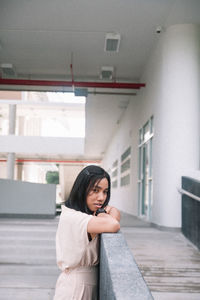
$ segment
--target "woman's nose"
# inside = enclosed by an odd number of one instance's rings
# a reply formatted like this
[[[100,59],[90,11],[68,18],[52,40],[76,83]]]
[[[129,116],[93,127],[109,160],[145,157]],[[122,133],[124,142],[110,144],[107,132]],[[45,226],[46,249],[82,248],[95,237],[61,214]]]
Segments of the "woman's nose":
[[[103,192],[99,192],[98,194],[98,198],[96,198],[100,201],[104,199],[104,195]]]

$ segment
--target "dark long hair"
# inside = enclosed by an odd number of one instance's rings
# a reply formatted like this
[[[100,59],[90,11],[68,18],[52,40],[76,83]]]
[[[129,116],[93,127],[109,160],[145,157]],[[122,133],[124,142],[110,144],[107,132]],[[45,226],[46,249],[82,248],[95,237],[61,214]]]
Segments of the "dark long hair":
[[[108,179],[108,190],[107,197],[102,207],[104,207],[108,205],[110,198],[110,177],[108,173],[102,168],[98,166],[93,165],[89,165],[82,170],[77,177],[73,185],[72,189],[68,198],[65,202],[66,207],[74,209],[78,211],[84,212],[88,214],[93,214],[93,212],[89,210],[87,206],[86,199],[88,194],[95,185],[97,183],[104,178]]]

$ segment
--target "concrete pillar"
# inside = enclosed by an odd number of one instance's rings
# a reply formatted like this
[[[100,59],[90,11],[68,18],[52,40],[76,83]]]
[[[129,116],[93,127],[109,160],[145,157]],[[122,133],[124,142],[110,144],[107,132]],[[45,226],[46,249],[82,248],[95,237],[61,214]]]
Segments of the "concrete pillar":
[[[14,179],[15,159],[15,153],[8,153],[7,160],[7,178],[10,179]]]
[[[9,107],[9,134],[15,134],[15,130],[16,118],[16,104],[10,104]]]
[[[16,104],[12,104],[10,105],[9,106],[9,135],[14,135],[15,133],[16,115]],[[15,153],[8,153],[7,160],[7,178],[10,179],[14,179],[15,160]]]
[[[155,201],[157,208],[154,212],[153,219],[160,225],[172,227],[181,227],[181,196],[176,189],[181,187],[181,176],[186,174],[191,170],[197,170],[199,167],[199,155],[200,151],[199,146],[199,107],[200,91],[199,87],[200,77],[200,26],[191,24],[171,25],[166,31],[163,36],[162,47],[161,51],[162,55],[162,59],[159,66],[160,72],[160,80],[157,87],[160,91],[159,103],[157,103],[157,115],[155,115],[155,121],[157,128],[157,133],[155,134],[153,159],[154,167],[154,189]]]

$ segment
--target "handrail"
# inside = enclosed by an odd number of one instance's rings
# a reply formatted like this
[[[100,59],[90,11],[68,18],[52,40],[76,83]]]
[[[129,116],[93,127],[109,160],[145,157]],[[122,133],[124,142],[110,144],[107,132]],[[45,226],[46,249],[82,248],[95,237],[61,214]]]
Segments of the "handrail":
[[[184,194],[190,197],[195,200],[199,201],[200,203],[200,197],[197,196],[181,188],[178,188],[178,191],[182,194]]]

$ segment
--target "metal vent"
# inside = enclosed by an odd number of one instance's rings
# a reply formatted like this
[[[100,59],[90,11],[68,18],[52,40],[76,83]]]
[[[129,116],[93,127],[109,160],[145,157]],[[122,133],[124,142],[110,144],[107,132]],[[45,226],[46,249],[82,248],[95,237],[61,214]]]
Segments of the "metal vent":
[[[0,65],[2,77],[5,78],[10,77],[14,77],[16,76],[16,72],[15,69],[12,64],[4,63]]]
[[[112,67],[106,66],[101,68],[101,73],[100,78],[106,80],[111,80],[113,77],[114,68]]]
[[[120,34],[107,33],[106,35],[105,42],[104,51],[109,52],[118,52],[119,50],[120,38]]]
[[[85,88],[75,88],[74,93],[75,96],[86,97],[88,96],[88,90]]]

